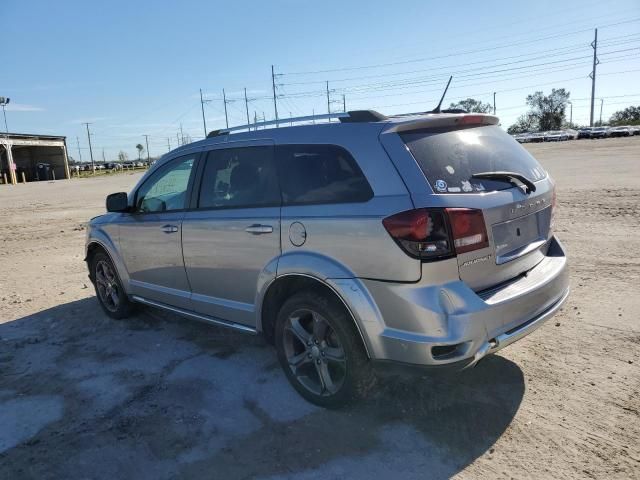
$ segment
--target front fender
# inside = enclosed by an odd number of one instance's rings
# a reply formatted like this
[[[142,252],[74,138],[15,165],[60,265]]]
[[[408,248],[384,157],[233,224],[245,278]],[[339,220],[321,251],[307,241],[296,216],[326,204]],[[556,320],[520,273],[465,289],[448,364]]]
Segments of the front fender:
[[[130,288],[129,275],[116,244],[117,240],[113,239],[113,233],[119,232],[119,225],[105,224],[90,225],[88,233],[85,248],[85,261],[88,261],[88,256],[89,250],[92,245],[99,245],[102,249],[106,251],[116,269],[122,285],[127,294],[131,294]],[[117,230],[111,234],[104,229],[105,225]]]

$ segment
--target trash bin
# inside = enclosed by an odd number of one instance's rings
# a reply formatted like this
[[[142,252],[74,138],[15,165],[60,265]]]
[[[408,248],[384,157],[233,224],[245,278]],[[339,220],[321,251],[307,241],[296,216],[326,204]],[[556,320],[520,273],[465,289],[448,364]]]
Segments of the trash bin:
[[[51,168],[50,164],[44,163],[38,163],[36,169],[36,177],[38,181],[46,181],[51,179]]]

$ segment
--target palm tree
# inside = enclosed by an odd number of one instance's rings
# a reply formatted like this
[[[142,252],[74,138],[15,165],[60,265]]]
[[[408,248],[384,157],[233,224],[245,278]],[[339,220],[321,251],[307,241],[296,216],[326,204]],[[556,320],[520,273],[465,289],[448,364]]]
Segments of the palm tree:
[[[136,148],[138,151],[138,157],[140,161],[141,159],[141,155],[144,151],[144,148],[142,144],[138,144],[137,143]]]

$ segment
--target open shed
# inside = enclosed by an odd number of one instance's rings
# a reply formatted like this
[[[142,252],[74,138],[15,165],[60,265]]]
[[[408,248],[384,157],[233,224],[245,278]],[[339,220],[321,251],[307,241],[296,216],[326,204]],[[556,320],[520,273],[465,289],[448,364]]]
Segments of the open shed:
[[[24,178],[27,182],[70,178],[68,163],[66,143],[66,137],[62,136],[31,134],[7,133],[9,134],[0,134],[0,180],[4,183],[10,183],[15,184]]]

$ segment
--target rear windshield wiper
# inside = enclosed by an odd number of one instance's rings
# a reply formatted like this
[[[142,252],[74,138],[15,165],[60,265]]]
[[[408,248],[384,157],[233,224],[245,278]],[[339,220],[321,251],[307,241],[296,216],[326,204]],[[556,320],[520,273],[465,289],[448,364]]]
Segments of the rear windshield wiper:
[[[505,180],[510,182],[517,186],[523,185],[527,187],[528,191],[527,193],[536,192],[536,187],[533,181],[532,181],[525,176],[521,174],[515,172],[503,171],[497,171],[495,172],[482,172],[473,174],[472,178],[482,179],[486,179]]]

